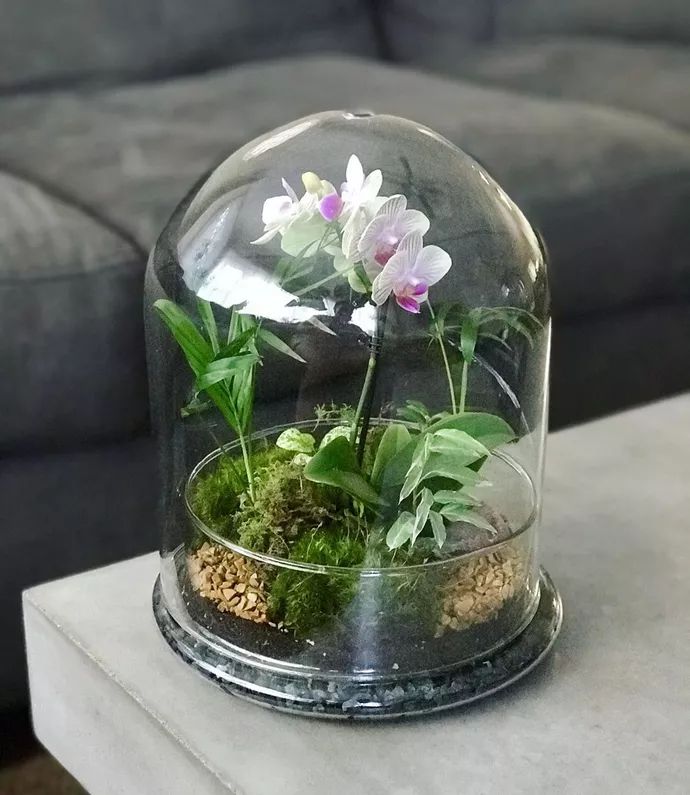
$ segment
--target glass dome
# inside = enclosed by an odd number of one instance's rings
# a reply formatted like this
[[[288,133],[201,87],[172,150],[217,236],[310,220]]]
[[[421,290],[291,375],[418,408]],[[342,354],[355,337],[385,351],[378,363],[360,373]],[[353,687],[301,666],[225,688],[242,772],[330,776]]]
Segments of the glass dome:
[[[145,304],[153,422],[159,446],[161,571],[154,598],[155,614],[167,640],[185,659],[232,691],[279,708],[360,717],[427,711],[480,696],[502,685],[546,651],[558,627],[558,601],[536,559],[546,416],[550,326],[545,254],[537,236],[517,206],[476,161],[434,132],[411,121],[384,115],[328,112],[295,121],[247,144],[201,180],[178,207],[152,252],[147,272]],[[543,634],[528,641],[526,628],[539,625]]]

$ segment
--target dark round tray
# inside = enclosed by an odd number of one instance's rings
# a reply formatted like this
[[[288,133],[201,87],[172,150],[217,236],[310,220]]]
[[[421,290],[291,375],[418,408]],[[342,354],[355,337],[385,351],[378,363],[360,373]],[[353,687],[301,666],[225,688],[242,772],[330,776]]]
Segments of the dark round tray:
[[[329,679],[327,674],[311,677],[271,672],[220,653],[203,640],[188,633],[168,612],[161,595],[160,579],[156,580],[153,592],[153,610],[158,626],[169,645],[183,660],[229,693],[273,709],[317,717],[356,719],[394,718],[428,713],[467,704],[495,693],[520,679],[535,667],[551,649],[562,624],[562,605],[560,596],[547,572],[542,569],[540,573],[540,599],[535,615],[524,631],[503,648],[487,656],[437,674],[395,677],[377,682],[364,682],[342,677]]]

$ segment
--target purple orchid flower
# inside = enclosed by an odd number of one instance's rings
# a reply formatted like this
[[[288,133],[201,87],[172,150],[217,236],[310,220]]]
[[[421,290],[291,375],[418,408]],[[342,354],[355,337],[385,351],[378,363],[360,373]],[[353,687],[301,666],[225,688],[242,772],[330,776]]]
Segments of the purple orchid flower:
[[[402,309],[415,314],[419,313],[421,304],[427,299],[429,287],[436,283],[447,273],[451,266],[451,259],[448,253],[436,245],[423,246],[420,232],[410,232],[403,238],[397,248],[396,253],[392,255],[383,269],[374,280],[372,287],[372,298],[375,304],[382,305],[393,294],[398,304]]]
[[[407,209],[407,198],[403,195],[394,195],[387,199],[381,206],[374,217],[365,229],[359,241],[359,254],[364,261],[375,263],[383,268],[396,252],[401,241],[407,234],[414,232],[419,233],[422,237],[429,229],[430,223],[428,218],[420,211]]]
[[[331,222],[337,219],[340,215],[344,206],[344,202],[337,192],[334,192],[322,197],[319,203],[319,212],[326,221]]]

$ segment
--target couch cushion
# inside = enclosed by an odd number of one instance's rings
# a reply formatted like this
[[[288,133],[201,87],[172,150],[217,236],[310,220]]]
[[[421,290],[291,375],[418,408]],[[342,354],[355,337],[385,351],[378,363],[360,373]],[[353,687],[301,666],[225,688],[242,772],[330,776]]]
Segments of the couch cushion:
[[[141,346],[141,297],[144,257],[141,250],[87,212],[22,179],[0,172],[0,381],[0,454],[33,447],[76,446],[97,440],[129,435],[145,427],[147,414],[144,361]]]
[[[524,35],[531,37],[541,34],[589,34],[626,37],[649,40],[690,41],[690,4],[685,0],[595,0],[570,0],[559,2],[555,0],[496,0],[495,19],[496,31],[499,36]]]
[[[690,48],[675,45],[625,42],[604,39],[580,38],[504,41],[493,45],[477,47],[453,63],[453,73],[486,84],[524,91],[532,94],[580,100],[643,113],[690,130]]]
[[[6,457],[0,461],[0,503],[3,509],[3,567],[0,582],[0,635],[3,639],[0,660],[0,712],[27,702],[25,659],[21,615],[21,591],[51,579],[78,573],[152,550],[158,544],[155,510],[157,500],[155,450],[151,439],[142,439],[123,444],[99,446],[86,451]],[[49,783],[43,792],[58,793]],[[2,736],[3,752],[7,749],[8,737]]]
[[[157,77],[205,69],[255,58],[328,49],[373,54],[375,47],[369,0],[332,0],[318,4],[310,0],[70,0],[56,4],[55,0],[3,0],[0,30],[0,90],[61,85],[70,82],[115,82],[126,78]]]
[[[379,13],[384,40],[388,54],[395,59],[418,66],[431,67],[453,63],[467,43],[488,40],[492,34],[492,3],[487,0],[427,0],[423,3],[413,0],[379,0]]]
[[[690,295],[690,228],[686,219],[690,196],[690,151],[687,135],[648,119],[579,103],[554,102],[358,60],[333,57],[294,59],[240,67],[195,78],[84,95],[58,94],[11,99],[0,104],[0,160],[36,174],[129,231],[145,248],[151,245],[175,204],[203,171],[254,136],[292,118],[329,107],[369,108],[419,119],[474,154],[485,165],[542,230],[552,255],[552,288],[556,315],[569,317]]]

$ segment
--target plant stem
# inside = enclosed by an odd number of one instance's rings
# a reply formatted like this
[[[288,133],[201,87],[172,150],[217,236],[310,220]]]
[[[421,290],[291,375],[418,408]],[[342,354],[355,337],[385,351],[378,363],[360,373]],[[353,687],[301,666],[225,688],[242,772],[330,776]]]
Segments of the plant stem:
[[[247,477],[248,492],[251,500],[253,503],[255,498],[254,491],[253,475],[251,470],[251,466],[249,452],[244,432],[238,432],[239,440],[242,453],[243,461]]]
[[[300,290],[295,291],[294,295],[301,296],[329,282],[336,278],[346,276],[350,273],[355,270],[356,266],[351,267],[341,271],[336,271],[316,282]]]
[[[463,358],[459,403],[458,409],[459,413],[464,413],[465,410],[468,378],[468,362]]]
[[[443,360],[450,394],[451,404],[453,415],[459,412],[456,404],[455,389],[449,362],[443,338],[434,312],[432,306],[427,299],[427,305],[435,328],[437,341],[438,341]],[[461,402],[464,404],[464,398]]]
[[[376,329],[370,344],[370,353],[365,378],[356,411],[350,438],[350,442],[353,447],[357,441],[359,431],[359,440],[357,448],[357,460],[361,465],[363,458],[365,445],[370,423],[375,387],[376,369],[382,346],[388,309],[388,301],[377,310],[377,320]],[[359,430],[360,421],[362,430]]]

